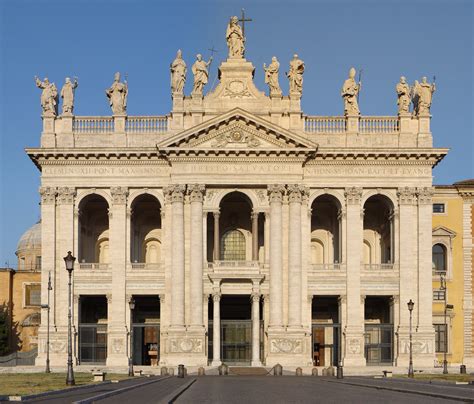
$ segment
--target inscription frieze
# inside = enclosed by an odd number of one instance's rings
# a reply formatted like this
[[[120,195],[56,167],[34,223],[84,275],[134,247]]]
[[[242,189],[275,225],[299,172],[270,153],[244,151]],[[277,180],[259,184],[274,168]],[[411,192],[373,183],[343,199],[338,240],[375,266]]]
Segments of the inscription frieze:
[[[43,176],[122,176],[126,175],[133,176],[133,175],[140,176],[146,175],[161,176],[169,174],[169,168],[159,167],[136,167],[98,166],[44,166],[42,169]]]
[[[324,176],[330,176],[334,175],[341,176],[367,176],[371,177],[382,176],[405,176],[409,177],[414,176],[431,176],[432,174],[431,167],[395,167],[359,166],[314,166],[310,167],[305,167],[305,175]]]

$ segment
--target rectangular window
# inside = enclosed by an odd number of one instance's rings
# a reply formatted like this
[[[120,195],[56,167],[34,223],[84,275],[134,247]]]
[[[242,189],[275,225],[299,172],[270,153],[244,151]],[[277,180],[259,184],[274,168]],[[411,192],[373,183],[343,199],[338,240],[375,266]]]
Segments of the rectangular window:
[[[36,264],[35,268],[36,270],[40,270],[41,268],[41,256],[36,256]]]
[[[446,291],[444,290],[435,289],[433,292],[433,300],[436,301],[442,301],[446,300]]]
[[[39,284],[28,284],[26,285],[25,286],[25,306],[40,306],[41,304],[41,285]]]
[[[435,352],[439,353],[443,353],[446,352],[447,346],[447,326],[444,324],[434,324],[435,334]]]
[[[445,204],[443,203],[433,203],[433,213],[445,213]]]

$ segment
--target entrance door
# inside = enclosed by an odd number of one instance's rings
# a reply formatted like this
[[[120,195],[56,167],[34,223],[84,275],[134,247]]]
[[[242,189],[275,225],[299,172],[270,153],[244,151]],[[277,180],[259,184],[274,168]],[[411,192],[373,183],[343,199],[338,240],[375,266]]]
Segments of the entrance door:
[[[317,325],[313,324],[313,328],[312,332],[313,338],[313,362],[314,366],[337,366],[339,359],[338,357],[339,353],[339,325]]]
[[[251,361],[251,341],[252,327],[251,320],[223,320],[221,323],[221,339],[222,343],[221,352],[221,357],[223,362],[230,365],[250,365]]]
[[[159,325],[133,325],[133,365],[158,366],[160,348],[159,347],[159,341],[160,329]]]

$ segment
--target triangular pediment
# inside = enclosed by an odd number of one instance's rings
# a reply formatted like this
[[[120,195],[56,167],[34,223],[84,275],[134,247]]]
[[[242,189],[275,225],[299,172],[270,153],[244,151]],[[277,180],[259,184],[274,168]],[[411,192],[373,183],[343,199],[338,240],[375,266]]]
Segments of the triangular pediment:
[[[453,238],[458,234],[452,230],[448,229],[447,227],[441,226],[436,226],[432,231],[432,235],[434,236],[441,237],[441,236]]]
[[[287,151],[295,150],[302,151],[307,150],[313,152],[317,149],[317,144],[303,137],[239,108],[234,109],[175,135],[156,145],[162,150],[170,149],[197,150],[276,150],[280,149]]]

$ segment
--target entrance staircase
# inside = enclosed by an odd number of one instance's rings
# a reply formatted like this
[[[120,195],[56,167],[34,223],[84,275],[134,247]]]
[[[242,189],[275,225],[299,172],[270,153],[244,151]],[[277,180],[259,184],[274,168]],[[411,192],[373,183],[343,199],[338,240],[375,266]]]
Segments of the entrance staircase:
[[[265,376],[269,373],[268,372],[264,367],[240,367],[233,366],[229,367],[229,375],[244,376]]]

